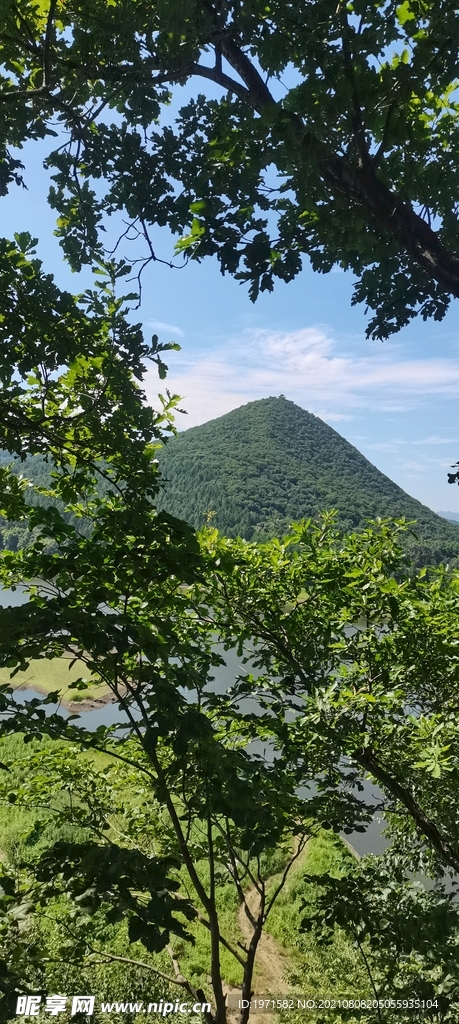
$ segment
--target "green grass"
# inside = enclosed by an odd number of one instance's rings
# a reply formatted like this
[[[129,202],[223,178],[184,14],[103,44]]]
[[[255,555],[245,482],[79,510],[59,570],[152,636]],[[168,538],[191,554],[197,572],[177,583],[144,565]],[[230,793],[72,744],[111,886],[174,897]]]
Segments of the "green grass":
[[[12,679],[10,669],[0,669],[0,684],[12,685],[14,689],[24,687],[37,690],[46,695],[58,689],[63,700],[70,701],[81,701],[94,698],[99,699],[105,697],[110,691],[106,683],[98,681],[97,677],[91,674],[83,661],[64,657],[51,659],[39,659],[31,661],[27,670],[17,673]],[[87,689],[82,690],[74,689],[69,689],[70,684],[80,678],[84,679],[89,684]]]
[[[340,839],[325,832],[309,841],[304,859],[299,870],[293,873],[270,916],[267,930],[282,946],[290,956],[291,962],[289,977],[292,989],[311,999],[316,999],[321,995],[345,998],[354,995],[364,996],[371,995],[368,991],[368,980],[358,953],[341,930],[337,928],[329,945],[319,945],[312,933],[302,932],[301,919],[307,915],[307,907],[315,903],[317,887],[313,876],[325,873],[338,876],[353,856]],[[319,1011],[307,1013],[308,1024],[354,1024],[355,1019],[352,1014],[342,1015],[338,1012]],[[304,1012],[296,1011],[280,1017],[281,1023],[300,1024],[304,1019]],[[365,1014],[359,1021],[366,1024],[367,1018]]]
[[[40,740],[35,738],[26,744],[24,734],[14,733],[0,737],[0,763],[8,765],[8,773],[0,772],[0,861],[12,865],[23,863],[32,865],[45,850],[53,846],[57,840],[76,841],[86,838],[87,833],[76,825],[57,823],[52,808],[62,805],[66,798],[59,793],[47,796],[46,801],[28,805],[23,802],[13,803],[9,801],[9,791],[19,790],[29,774],[28,759],[39,753],[51,752],[57,748],[67,746],[66,742],[43,736]],[[91,761],[98,767],[104,768],[111,759],[100,751],[80,751],[79,758]]]

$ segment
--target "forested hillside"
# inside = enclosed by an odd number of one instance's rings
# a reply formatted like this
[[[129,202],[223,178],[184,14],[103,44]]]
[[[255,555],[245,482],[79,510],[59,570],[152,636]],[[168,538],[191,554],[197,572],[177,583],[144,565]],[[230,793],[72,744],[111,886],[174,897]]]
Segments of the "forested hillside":
[[[255,401],[217,419],[186,431],[167,443],[160,456],[160,466],[165,479],[161,506],[199,528],[209,512],[215,513],[214,521],[220,531],[230,536],[242,535],[248,539],[272,536],[282,533],[292,521],[315,515],[323,509],[339,509],[341,523],[346,528],[356,528],[368,518],[391,516],[416,520],[415,535],[409,542],[418,563],[436,562],[459,555],[459,531],[409,495],[378,470],[355,448],[338,433],[320,419],[281,396]]]
[[[160,453],[159,462],[164,481],[158,505],[199,529],[209,515],[222,533],[234,537],[240,535],[248,539],[265,539],[285,532],[291,522],[317,514],[324,509],[337,508],[343,529],[354,529],[370,518],[390,516],[417,520],[407,546],[418,565],[459,558],[459,528],[436,514],[409,495],[378,470],[353,446],[322,420],[282,397],[254,401],[215,420],[183,432],[167,443]],[[40,456],[16,462],[16,471],[45,487],[49,477],[48,465]],[[27,530],[19,524],[3,522],[0,526],[0,545],[15,550],[29,540]],[[0,461],[10,462],[4,454]]]
[[[53,467],[41,455],[29,456],[23,461],[17,459],[12,463],[11,456],[4,452],[0,452],[0,468],[12,465],[15,472],[30,480],[35,486],[46,488],[50,486],[50,473]],[[7,521],[0,516],[0,548],[15,551],[28,544],[32,536],[28,529],[23,523]],[[59,506],[59,502],[52,498],[38,495],[30,489],[28,500],[30,504],[38,504]],[[88,527],[82,519],[78,524],[80,532],[87,533]],[[67,522],[75,522],[74,517],[67,512],[66,516]]]

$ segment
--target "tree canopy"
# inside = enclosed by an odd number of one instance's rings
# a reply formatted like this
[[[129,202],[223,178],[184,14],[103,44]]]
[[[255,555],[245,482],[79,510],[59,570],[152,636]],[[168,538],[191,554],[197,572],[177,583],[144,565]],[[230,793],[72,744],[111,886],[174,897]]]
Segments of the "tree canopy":
[[[99,268],[99,288],[79,300],[60,292],[45,276],[30,252],[30,239],[18,239],[4,255],[3,276],[12,266],[15,289],[20,290],[22,276],[42,303],[54,341],[29,335],[26,302],[19,304],[17,321],[10,315],[8,337],[3,339],[6,414],[0,422],[0,444],[21,455],[44,452],[52,470],[47,485],[34,488],[45,503],[28,500],[32,484],[5,465],[1,469],[0,512],[28,526],[29,542],[18,551],[1,553],[0,584],[5,588],[25,586],[29,600],[21,606],[0,608],[0,666],[14,678],[32,662],[72,654],[108,686],[122,716],[121,727],[79,728],[48,705],[59,702],[59,691],[19,703],[6,682],[0,688],[0,730],[3,736],[20,732],[27,742],[47,736],[77,745],[69,760],[60,747],[19,769],[19,790],[6,779],[2,799],[39,807],[44,793],[57,792],[56,822],[73,826],[59,842],[48,842],[34,866],[33,889],[6,870],[0,907],[3,924],[3,1011],[10,1013],[18,985],[18,966],[29,970],[30,923],[23,942],[15,923],[33,908],[41,915],[50,898],[62,897],[56,912],[75,912],[77,920],[70,927],[73,962],[92,956],[95,950],[82,939],[85,927],[78,910],[101,915],[104,929],[124,921],[127,944],[141,943],[154,960],[142,966],[168,985],[183,987],[196,1003],[201,995],[190,977],[165,972],[155,959],[177,939],[193,942],[188,925],[198,920],[209,933],[208,965],[212,997],[206,1020],[225,1023],[226,1007],[221,956],[224,948],[239,968],[243,997],[250,996],[256,952],[266,920],[306,840],[324,822],[338,830],[368,819],[369,811],[354,796],[330,790],[306,800],[298,791],[298,772],[273,759],[263,716],[233,706],[231,695],[214,690],[212,669],[221,664],[206,578],[213,566],[190,527],[154,506],[159,484],[155,454],[169,427],[175,399],[165,399],[161,415],[146,405],[142,385],[145,358],[154,358],[165,373],[158,342],[146,345],[139,327],[127,325],[124,301],[113,294],[117,276],[124,268]],[[233,888],[235,901],[244,908],[250,928],[247,942],[239,945],[222,926],[218,889],[221,882]],[[85,750],[113,761],[117,770],[108,773],[80,757]],[[118,955],[98,934],[97,962],[112,962]],[[280,855],[281,879],[268,892],[272,856]],[[258,736],[267,743],[263,755],[252,756],[249,746]],[[116,795],[117,771],[127,768],[122,796]],[[247,901],[247,881],[255,888],[256,905],[252,910]],[[68,358],[71,343],[77,347],[70,365],[61,366],[63,348]],[[88,684],[82,676],[71,685],[83,693]],[[123,819],[121,831],[113,819],[117,803]],[[41,965],[40,949],[33,954],[33,968]],[[124,956],[127,966],[139,966],[136,957]],[[248,1004],[240,1011],[241,1024],[248,1020]],[[173,946],[169,959],[175,971],[176,959]],[[34,972],[27,984],[37,984]]]
[[[457,190],[458,107],[456,86],[459,39],[459,18],[453,0],[418,0],[336,3],[332,0],[282,3],[256,0],[154,0],[74,0],[69,4],[56,0],[5,0],[0,40],[2,131],[2,191],[26,179],[17,150],[28,139],[50,139],[49,167],[54,177],[49,200],[58,213],[57,228],[66,256],[75,268],[101,254],[106,217],[119,210],[147,245],[146,260],[157,258],[149,232],[153,225],[167,225],[179,237],[178,254],[197,259],[216,254],[222,270],[248,283],[251,296],[299,273],[305,255],[321,273],[337,264],[355,273],[354,303],[363,301],[372,312],[367,333],[383,339],[417,315],[442,319],[452,296],[459,297]],[[170,97],[179,102],[186,84],[186,101],[175,117],[167,113]]]
[[[403,571],[399,540],[406,526],[384,521],[362,533],[340,538],[334,529],[333,516],[325,515],[320,523],[299,523],[285,539],[262,545],[228,541],[209,531],[208,542],[224,565],[225,552],[231,551],[232,572],[215,598],[216,621],[220,621],[227,643],[252,643],[251,663],[259,670],[260,678],[250,677],[251,691],[272,710],[281,749],[300,764],[320,750],[320,759],[329,765],[323,781],[345,777],[356,766],[374,778],[388,797],[388,814],[394,814],[395,828],[411,869],[420,867],[428,847],[439,864],[459,872],[459,852],[455,810],[448,812],[450,785],[455,790],[457,729],[456,696],[458,665],[456,656],[458,571],[420,569],[413,577]],[[286,707],[294,713],[291,724],[284,721]],[[239,693],[247,692],[244,679]]]

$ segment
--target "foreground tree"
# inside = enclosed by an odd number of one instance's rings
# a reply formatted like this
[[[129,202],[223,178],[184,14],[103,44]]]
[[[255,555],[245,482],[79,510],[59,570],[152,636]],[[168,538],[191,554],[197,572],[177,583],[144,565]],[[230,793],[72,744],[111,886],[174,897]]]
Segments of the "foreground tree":
[[[459,829],[457,815],[459,732],[457,720],[459,573],[446,567],[410,573],[398,542],[407,525],[384,521],[359,534],[341,536],[335,528],[333,514],[325,514],[321,523],[301,523],[283,540],[260,545],[230,541],[209,530],[206,543],[218,566],[229,558],[232,572],[225,572],[213,591],[214,619],[227,646],[251,644],[248,662],[257,672],[235,685],[234,699],[252,693],[273,716],[272,737],[288,764],[301,764],[317,755],[320,764],[327,763],[324,781],[329,785],[370,777],[384,794],[384,809],[408,869],[459,874]],[[293,720],[284,720],[287,707]]]
[[[306,841],[324,823],[338,831],[368,820],[368,811],[348,790],[337,793],[333,784],[309,795],[319,763],[290,764],[272,757],[270,722],[255,709],[235,707],[232,692],[220,694],[213,685],[213,669],[223,662],[217,651],[206,574],[215,570],[187,524],[155,509],[159,480],[154,454],[171,427],[174,400],[165,401],[161,415],[145,405],[141,382],[149,355],[165,373],[156,339],[146,346],[139,328],[130,326],[113,285],[126,268],[97,268],[104,274],[99,289],[79,301],[58,291],[26,251],[30,240],[20,238],[4,258],[13,265],[10,290],[30,287],[34,303],[48,301],[44,335],[36,339],[23,302],[3,338],[5,418],[0,421],[0,447],[23,457],[42,452],[51,471],[48,485],[32,487],[14,463],[1,469],[0,513],[28,528],[29,542],[21,550],[1,552],[0,582],[5,588],[25,586],[29,600],[21,606],[0,608],[0,667],[10,669],[12,681],[34,661],[73,655],[107,688],[117,704],[121,725],[88,731],[48,707],[59,700],[59,692],[20,703],[5,683],[0,691],[0,733],[23,733],[27,741],[46,736],[78,745],[69,758],[59,749],[24,768],[25,780],[18,790],[6,779],[4,794],[13,802],[40,805],[48,794],[59,793],[55,816],[80,831],[56,845],[33,867],[38,890],[26,884],[21,895],[14,878],[5,877],[3,904],[22,912],[24,899],[43,912],[51,896],[69,900],[72,906],[99,913],[108,925],[125,920],[128,943],[141,943],[153,958],[144,968],[197,1001],[212,1003],[206,1018],[221,1024],[227,1019],[221,951],[229,953],[237,966],[243,999],[250,997],[257,946],[269,913]],[[196,921],[209,932],[210,999],[182,973],[174,951],[174,938],[192,941],[189,924]],[[223,928],[219,903],[219,885],[230,884],[248,920],[249,938],[237,940]],[[99,943],[83,942],[84,925],[70,924],[74,963],[96,955],[99,962],[116,962],[119,954]],[[16,939],[2,983],[8,1008],[17,989],[18,965],[30,949]],[[122,799],[104,765],[78,760],[84,750],[103,754],[124,771]],[[155,963],[154,956],[170,948],[171,974]],[[280,857],[281,877],[269,888],[274,856]],[[130,799],[141,801],[140,825],[130,811]],[[268,749],[254,755],[248,748],[258,738]],[[83,693],[88,684],[82,676],[73,686]],[[240,1013],[241,1024],[248,1020],[248,1005]],[[121,831],[115,823],[117,809],[123,818]],[[126,956],[128,966],[140,966],[135,957]]]
[[[345,931],[359,953],[375,999],[379,1005],[374,1018],[380,1024],[388,1019],[408,1022],[429,1019],[440,1022],[453,1021],[457,1016],[459,982],[457,955],[459,916],[453,894],[440,894],[434,890],[428,891],[419,883],[407,880],[396,858],[391,853],[385,857],[354,863],[339,877],[332,877],[329,873],[315,878],[318,888],[314,894],[314,900],[303,899],[301,931],[314,933],[316,941],[325,947],[331,943],[337,926]]]
[[[22,181],[22,165],[8,147],[64,133],[47,161],[55,177],[49,200],[58,213],[58,229],[66,256],[75,268],[102,251],[103,216],[119,210],[128,218],[127,236],[141,234],[148,243],[147,260],[156,258],[149,234],[150,225],[167,225],[182,238],[178,250],[193,258],[216,254],[222,270],[248,282],[252,299],[280,278],[289,282],[300,271],[304,255],[320,273],[338,265],[356,274],[354,298],[374,312],[367,333],[383,339],[418,314],[440,320],[459,290],[456,152],[459,138],[456,81],[459,40],[459,18],[453,0],[386,2],[311,0],[305,3],[230,2],[114,0],[56,0],[32,4],[27,0],[6,0],[1,32],[2,190]],[[174,123],[161,127],[161,108],[176,88],[190,82],[188,98]]]

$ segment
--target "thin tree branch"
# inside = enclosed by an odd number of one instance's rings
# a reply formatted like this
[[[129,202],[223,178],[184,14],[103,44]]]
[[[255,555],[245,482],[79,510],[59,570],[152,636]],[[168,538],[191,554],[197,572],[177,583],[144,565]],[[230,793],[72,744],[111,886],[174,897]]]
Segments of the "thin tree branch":
[[[354,752],[352,756],[355,761],[381,783],[386,790],[407,809],[420,835],[424,837],[435,850],[443,864],[452,868],[455,872],[459,874],[459,854],[449,841],[441,832],[436,825],[424,812],[409,789],[401,784],[391,773],[387,771],[370,748],[363,748]]]
[[[186,979],[180,976],[181,980],[177,977],[170,976],[149,964],[135,959],[109,953],[92,947],[88,944],[90,951],[96,955],[103,957],[106,961],[113,962],[119,962],[146,969],[152,972],[166,982],[177,985],[190,991],[189,984]]]
[[[250,59],[238,45],[235,41],[227,36],[223,35],[218,41],[223,55],[228,62],[242,79],[250,96],[251,103],[260,114],[268,106],[275,105],[275,101],[268,87]]]
[[[166,948],[171,959],[177,984],[183,985],[197,1002],[198,996],[196,990],[192,987],[190,982],[185,978],[180,969],[180,967],[170,943]]]
[[[226,74],[221,69],[221,56],[220,59],[220,67],[218,63],[212,68],[201,65],[198,63],[193,64],[191,68],[191,73],[195,75],[212,81],[219,85],[227,91],[236,95],[241,99],[250,102],[250,94],[249,90]]]
[[[162,794],[178,841],[179,847],[183,857],[186,868],[196,893],[204,906],[208,915],[211,907],[208,895],[200,879],[189,851],[181,826],[180,821],[161,766],[155,749],[146,737],[146,742],[144,748],[150,759],[155,770],[162,789]]]
[[[50,0],[50,4],[43,47],[43,85],[49,89],[51,86],[51,74],[52,70],[51,51],[51,46],[54,30],[54,20],[57,4],[57,0]]]
[[[309,835],[303,835],[298,843],[296,852],[290,860],[283,871],[281,879],[276,888],[266,907],[264,920],[265,922],[271,910],[286,882],[291,869],[294,864],[298,859],[303,851],[310,837]]]
[[[235,958],[243,968],[245,964],[245,957],[219,932],[219,940],[222,946],[235,957]],[[210,923],[202,914],[198,912],[197,919],[210,933],[211,931],[211,927]]]
[[[378,1014],[378,1021],[382,1024],[381,1009],[379,1003],[380,995],[377,990],[369,964],[368,960],[364,951],[362,944],[359,939],[358,935],[354,933],[355,940],[365,966],[375,998]]]
[[[216,1003],[216,1021],[223,1023],[226,1017],[226,1000],[223,992],[220,957],[220,933],[218,916],[215,901],[215,856],[211,814],[208,790],[206,795],[207,835],[208,860],[210,876],[208,913],[209,919],[211,942],[211,968],[212,986]]]

